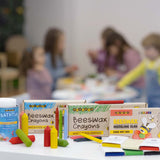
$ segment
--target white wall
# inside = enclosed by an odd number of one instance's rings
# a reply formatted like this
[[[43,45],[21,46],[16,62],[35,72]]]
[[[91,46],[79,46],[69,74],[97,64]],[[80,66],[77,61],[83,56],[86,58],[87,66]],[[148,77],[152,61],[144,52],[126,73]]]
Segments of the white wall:
[[[124,34],[132,45],[141,50],[140,43],[142,38],[147,34],[154,31],[159,33],[160,29],[160,12],[159,8],[160,4],[160,1],[156,0],[103,0],[26,0],[26,25],[25,29],[26,35],[29,40],[32,44],[43,44],[43,37],[48,27],[55,26],[59,27],[65,30],[67,38],[66,61],[69,63],[75,63],[79,65],[80,69],[80,74],[85,74],[90,73],[94,71],[94,67],[90,63],[89,59],[86,55],[86,51],[90,48],[98,48],[100,42],[99,38],[101,30],[106,26],[112,26]]]

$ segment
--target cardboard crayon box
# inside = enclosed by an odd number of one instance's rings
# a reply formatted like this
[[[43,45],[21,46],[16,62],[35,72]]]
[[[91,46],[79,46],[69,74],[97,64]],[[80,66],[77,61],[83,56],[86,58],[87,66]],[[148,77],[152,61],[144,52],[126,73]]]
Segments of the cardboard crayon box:
[[[89,104],[85,103],[87,104],[68,104],[68,135],[70,136],[79,135],[80,131],[81,132],[91,135],[97,135],[108,136],[109,134],[109,109],[112,108],[144,108],[148,107],[146,103],[132,103],[114,104],[98,104],[92,103],[94,104]]]
[[[23,109],[26,114],[28,115],[29,133],[43,133],[44,128],[48,125],[49,126],[52,128],[53,125],[55,125],[55,113],[57,106],[59,110],[65,110],[68,103],[86,103],[86,101],[84,100],[24,100],[22,109]]]
[[[127,136],[134,139],[141,139],[152,138],[150,137],[156,138],[160,137],[160,109],[158,108],[138,108],[122,109],[116,108],[118,109],[110,109],[110,114],[109,131],[110,135],[120,135]]]

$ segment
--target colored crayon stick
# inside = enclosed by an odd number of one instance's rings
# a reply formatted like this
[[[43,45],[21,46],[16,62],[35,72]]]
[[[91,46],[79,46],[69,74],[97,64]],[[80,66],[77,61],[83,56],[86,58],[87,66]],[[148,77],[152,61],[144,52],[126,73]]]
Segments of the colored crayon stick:
[[[124,100],[111,100],[109,101],[97,101],[94,103],[103,104],[123,104],[124,102]]]
[[[21,127],[22,125],[22,130],[28,137],[28,116],[25,112],[22,116],[22,120]]]
[[[8,141],[12,144],[19,144],[23,143],[21,139],[18,137],[13,137]],[[35,136],[33,135],[29,135],[28,137],[33,143],[35,140]]]
[[[17,129],[16,132],[17,135],[27,147],[30,147],[32,144],[32,142],[27,136],[21,129]]]
[[[20,129],[22,129],[22,116],[24,113],[24,112],[23,110],[20,114]]]
[[[80,135],[84,137],[89,139],[98,143],[102,143],[102,140],[91,136],[83,133],[80,133]]]
[[[64,139],[66,140],[68,137],[68,115],[67,110],[65,110],[64,117]]]
[[[50,147],[50,132],[51,130],[49,126],[47,126],[44,130],[44,147]]]
[[[75,139],[85,138],[82,136],[73,136],[69,138],[72,139],[74,140]],[[95,135],[90,135],[93,137],[99,137],[101,136]]]
[[[50,133],[50,144],[51,148],[57,148],[58,144],[58,134],[56,129],[53,125],[53,127]]]
[[[59,115],[59,139],[62,139],[62,120],[63,122],[62,117],[62,110],[60,110]]]
[[[65,147],[70,144],[68,142],[67,140],[59,139],[58,140],[58,146]]]
[[[55,117],[56,115],[55,122],[55,126],[57,130],[58,133],[59,131],[59,111],[57,106],[55,113],[56,114]]]
[[[78,142],[91,141],[93,141],[87,138],[76,138],[78,139],[74,139],[73,141]],[[94,138],[101,139],[103,138],[101,136],[98,136]]]

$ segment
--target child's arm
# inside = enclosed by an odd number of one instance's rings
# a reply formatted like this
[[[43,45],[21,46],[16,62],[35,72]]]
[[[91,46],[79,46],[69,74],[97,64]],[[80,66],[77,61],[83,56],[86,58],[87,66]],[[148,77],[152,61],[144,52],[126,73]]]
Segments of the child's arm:
[[[54,78],[54,82],[55,81],[59,78],[66,76],[67,74],[65,70],[65,67],[53,67],[52,63],[50,59],[51,58],[50,55],[47,55],[46,58],[46,64],[45,65],[49,72],[52,78],[53,80]]]
[[[141,58],[138,52],[134,50],[130,50],[124,54],[124,62],[123,62],[126,67],[126,70],[124,71],[118,71],[118,72],[117,74],[119,79],[123,77],[132,70],[136,67],[141,63]]]
[[[158,81],[160,85],[160,66],[157,71],[158,75]]]
[[[140,63],[136,68],[131,71],[120,80],[117,85],[118,85],[119,88],[123,88],[128,85],[135,81],[138,77],[142,76],[145,72],[145,62],[144,61]]]

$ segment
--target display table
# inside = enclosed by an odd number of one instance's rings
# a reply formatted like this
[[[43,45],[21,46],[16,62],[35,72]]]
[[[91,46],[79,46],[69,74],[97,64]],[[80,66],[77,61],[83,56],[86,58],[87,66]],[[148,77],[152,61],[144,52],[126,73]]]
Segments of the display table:
[[[43,134],[39,134],[41,135],[36,135],[36,140],[32,145],[32,146],[28,148],[23,144],[13,145],[8,142],[0,142],[0,159],[3,160],[29,160],[27,159],[36,160],[64,160],[62,159],[69,160],[84,160],[88,159],[93,160],[103,160],[107,159],[108,160],[116,160],[119,158],[122,160],[136,160],[134,159],[141,160],[149,160],[160,159],[160,156],[132,156],[112,157],[105,157],[104,154],[101,149],[100,144],[97,143],[92,141],[90,142],[73,142],[73,140],[69,139],[68,138],[69,144],[67,147],[63,148],[64,147],[59,147],[56,149],[52,149],[49,147],[43,147]]]

